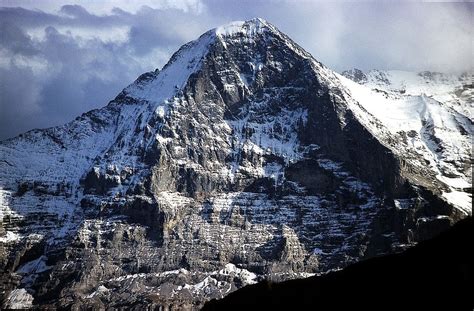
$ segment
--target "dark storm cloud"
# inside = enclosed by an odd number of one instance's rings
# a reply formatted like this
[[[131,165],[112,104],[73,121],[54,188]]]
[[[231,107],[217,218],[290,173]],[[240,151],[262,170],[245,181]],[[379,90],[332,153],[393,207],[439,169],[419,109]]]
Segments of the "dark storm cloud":
[[[112,14],[108,15],[99,16],[89,13],[86,9],[79,5],[65,5],[60,8],[57,14],[49,13],[38,10],[30,10],[18,7],[6,7],[0,8],[0,20],[8,22],[12,22],[27,28],[50,26],[68,26],[72,27],[76,26],[83,27],[91,27],[89,28],[123,25],[131,15],[121,10],[114,10]]]
[[[35,48],[33,43],[30,38],[21,28],[14,24],[10,22],[2,22],[0,25],[1,34],[0,39],[0,47],[8,51],[13,54],[19,54],[27,56],[37,54],[39,51]]]
[[[6,8],[0,8],[0,140],[30,129],[61,124],[86,111],[104,105],[141,73],[163,66],[173,51],[210,28],[235,20],[245,20],[258,16],[266,19],[278,27],[329,67],[339,71],[349,68],[452,71],[456,72],[472,70],[473,3],[441,3],[339,2],[333,3],[310,1],[271,0],[265,1],[250,0],[232,1],[213,0],[149,1],[148,6],[128,1],[112,1],[98,2],[71,0],[69,4],[59,7],[56,1],[45,0],[37,3],[43,10],[35,9],[36,2],[18,0],[14,1],[5,0]]]

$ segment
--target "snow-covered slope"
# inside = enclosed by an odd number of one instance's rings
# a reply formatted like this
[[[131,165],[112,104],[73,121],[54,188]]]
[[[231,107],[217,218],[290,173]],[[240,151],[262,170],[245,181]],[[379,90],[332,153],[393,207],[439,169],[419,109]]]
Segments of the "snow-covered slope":
[[[443,193],[444,198],[468,214],[472,214],[472,169],[471,160],[473,127],[472,110],[474,103],[472,99],[473,93],[472,75],[466,74],[458,76],[427,72],[417,73],[398,71],[370,71],[367,75],[357,69],[342,73],[353,81],[340,77],[341,82],[349,89],[354,101],[351,107],[365,125],[388,146],[402,157],[412,153],[415,157],[411,161],[419,166],[428,166],[435,173],[438,180],[449,187]],[[381,122],[375,124],[373,118]]]
[[[0,143],[0,264],[4,272],[0,276],[0,289],[10,307],[21,302],[67,308],[82,306],[119,308],[123,306],[197,308],[202,302],[263,278],[279,280],[328,271],[368,257],[401,250],[444,229],[469,212],[465,188],[470,187],[470,154],[466,147],[473,123],[461,104],[451,100],[448,104],[421,94],[406,95],[390,89],[376,91],[340,76],[320,63],[274,26],[260,18],[244,22],[236,22],[211,30],[179,49],[164,68],[143,74],[105,107],[85,114],[63,126],[30,132]]]
[[[466,116],[472,119],[472,114],[474,90],[473,85],[473,72],[468,72],[461,74],[447,74],[427,71],[421,72],[414,72],[391,70],[388,71],[374,70],[365,73],[357,69],[352,69],[343,73],[344,76],[360,84],[365,85],[372,89],[377,89],[407,95],[418,96],[423,94],[436,100]]]

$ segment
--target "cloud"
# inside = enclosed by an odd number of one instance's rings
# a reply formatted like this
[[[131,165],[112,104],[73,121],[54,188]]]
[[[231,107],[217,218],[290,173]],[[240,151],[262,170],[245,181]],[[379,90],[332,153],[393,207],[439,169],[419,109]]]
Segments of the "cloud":
[[[200,14],[206,9],[205,4],[200,0],[142,0],[138,1],[132,0],[103,0],[99,1],[83,0],[72,0],[68,1],[54,0],[43,0],[39,1],[23,0],[3,0],[1,4],[4,7],[21,7],[33,11],[39,9],[44,12],[52,13],[57,12],[58,7],[69,6],[76,6],[77,9],[83,8],[89,12],[93,12],[97,15],[106,15],[111,13],[114,9],[118,8],[121,10],[135,14],[141,7],[146,6],[151,8],[163,10],[172,9],[176,9],[188,13]]]
[[[29,129],[65,123],[81,113],[104,105],[140,74],[163,66],[174,51],[210,28],[235,20],[244,20],[259,16],[273,23],[330,68],[340,71],[350,68],[452,71],[456,72],[472,70],[472,37],[474,4],[470,3],[382,3],[326,2],[279,0],[257,1],[188,0],[133,1],[91,1],[87,0],[69,1],[58,7],[58,1],[46,0],[40,2],[17,0],[1,2],[5,7],[0,9],[0,139],[11,137]]]
[[[13,24],[9,23],[2,23],[1,27],[2,31],[2,35],[0,38],[0,45],[4,49],[9,50],[12,54],[33,55],[38,52],[34,47],[28,35],[27,35],[17,26]]]

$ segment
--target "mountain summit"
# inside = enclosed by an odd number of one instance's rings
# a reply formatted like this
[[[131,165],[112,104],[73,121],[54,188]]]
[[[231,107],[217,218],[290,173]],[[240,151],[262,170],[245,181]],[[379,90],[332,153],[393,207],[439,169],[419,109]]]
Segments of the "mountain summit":
[[[4,306],[9,308],[35,306],[64,308],[87,307],[159,307],[197,308],[207,300],[221,297],[234,290],[262,279],[281,280],[302,277],[342,267],[368,257],[400,251],[445,229],[471,212],[471,188],[470,141],[472,118],[439,97],[401,92],[359,84],[328,69],[271,24],[259,18],[216,28],[180,48],[162,69],[143,74],[105,107],[84,114],[66,125],[42,130],[34,130],[0,143],[0,263],[3,269],[0,280]],[[469,104],[459,95],[457,104],[464,107]]]

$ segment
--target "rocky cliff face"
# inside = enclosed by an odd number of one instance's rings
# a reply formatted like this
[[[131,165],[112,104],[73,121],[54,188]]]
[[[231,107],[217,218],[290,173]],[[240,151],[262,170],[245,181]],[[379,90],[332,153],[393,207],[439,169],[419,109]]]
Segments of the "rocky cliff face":
[[[472,217],[468,217],[434,238],[420,243],[404,252],[373,258],[353,264],[343,269],[316,276],[277,283],[265,281],[238,290],[221,299],[207,302],[202,311],[217,310],[336,310],[347,309],[378,310],[384,302],[389,301],[392,309],[406,309],[408,304],[412,309],[433,310],[470,310],[474,304],[471,298],[472,270],[473,255],[468,246],[473,244],[473,225]],[[417,293],[410,295],[409,303],[406,298],[407,293]],[[427,299],[427,297],[437,297],[437,299]]]
[[[214,310],[336,310],[353,309],[368,310],[378,310],[383,302],[390,301],[390,306],[397,310],[404,309],[409,305],[412,309],[431,310],[472,310],[473,302],[470,294],[472,290],[472,268],[473,256],[468,246],[473,244],[472,231],[473,225],[472,216],[458,222],[451,228],[431,239],[420,243],[404,252],[373,258],[353,264],[343,269],[316,276],[277,283],[264,281],[246,287],[236,291],[219,300],[212,300],[204,305],[203,311]],[[429,299],[425,297],[437,297],[437,299]]]
[[[143,74],[104,108],[92,111],[61,127],[32,131],[1,143],[0,180],[0,244],[1,286],[4,306],[34,305],[46,307],[145,307],[170,306],[194,310],[211,298],[219,298],[236,289],[264,278],[278,280],[301,277],[338,268],[371,256],[397,251],[433,235],[469,213],[470,198],[464,190],[470,187],[469,151],[462,149],[471,132],[472,119],[458,111],[453,116],[460,126],[452,131],[446,150],[462,150],[453,161],[446,157],[427,165],[430,149],[411,150],[407,137],[433,137],[425,132],[439,130],[436,122],[424,125],[415,133],[396,133],[369,109],[374,105],[386,104],[373,90],[350,81],[326,68],[275,27],[259,18],[211,30],[178,50],[163,69]],[[468,183],[469,187],[456,187],[442,178]],[[455,177],[438,168],[448,164]],[[443,109],[451,109],[442,102],[436,103]],[[399,97],[400,104],[408,99]]]

